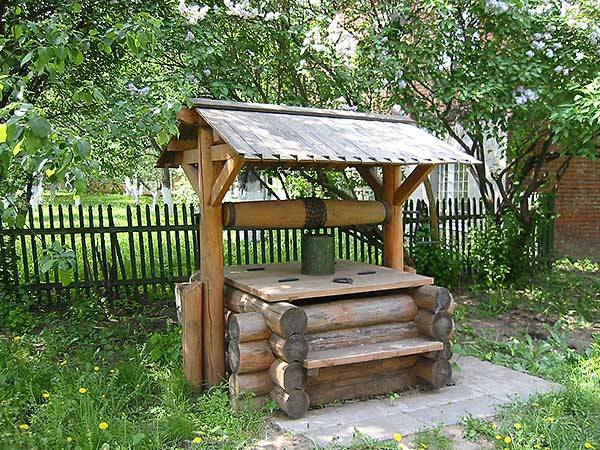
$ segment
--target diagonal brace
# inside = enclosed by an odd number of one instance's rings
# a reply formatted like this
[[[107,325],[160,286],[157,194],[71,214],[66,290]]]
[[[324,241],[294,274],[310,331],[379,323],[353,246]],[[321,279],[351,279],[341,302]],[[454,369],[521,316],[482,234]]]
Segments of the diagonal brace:
[[[432,164],[424,164],[416,167],[411,173],[397,189],[394,195],[394,205],[400,205],[404,203],[416,189],[426,178],[436,165]]]
[[[212,187],[209,205],[214,206],[220,204],[240,171],[244,163],[244,158],[239,156],[226,159],[222,168],[215,180]]]

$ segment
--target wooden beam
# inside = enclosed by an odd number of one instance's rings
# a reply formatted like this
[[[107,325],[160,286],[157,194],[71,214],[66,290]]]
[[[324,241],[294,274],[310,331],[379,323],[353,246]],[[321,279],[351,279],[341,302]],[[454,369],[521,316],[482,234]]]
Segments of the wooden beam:
[[[239,155],[227,144],[218,144],[211,147],[211,157],[212,161],[221,161],[226,160],[230,158],[238,157]]]
[[[186,381],[191,384],[196,388],[201,388],[203,376],[202,369],[202,329],[202,283],[198,282],[185,283],[175,288],[181,288],[182,293],[181,297],[182,317],[182,337],[183,349],[184,371]]]
[[[216,130],[213,130],[213,140],[215,144],[221,144],[225,142]]]
[[[200,199],[201,196],[199,184],[199,180],[198,169],[197,167],[191,164],[182,164],[182,168],[192,187]]]
[[[381,180],[377,174],[375,167],[365,166],[356,166],[356,169],[361,176],[367,184],[373,191],[377,200],[381,200],[383,197],[383,184]]]
[[[173,158],[174,163],[182,166],[186,164],[198,164],[199,160],[199,153],[197,149],[193,149],[175,153],[173,153],[174,157]]]
[[[167,145],[167,150],[170,151],[177,151],[175,152],[197,149],[197,140],[180,140],[172,136]]]
[[[215,181],[211,190],[210,206],[214,206],[220,204],[244,164],[244,157],[235,156],[237,157],[227,159]]]
[[[189,108],[183,107],[177,114],[177,119],[181,122],[191,125],[198,125],[198,113],[193,108]]]
[[[208,387],[218,385],[225,375],[224,287],[222,206],[220,202],[210,205],[213,186],[217,177],[218,165],[211,160],[211,147],[213,143],[213,130],[201,122],[198,134],[198,147],[200,151],[199,176],[200,196],[200,243],[201,255],[200,275],[203,286],[204,309],[203,314],[203,350],[202,354],[204,375]]]
[[[393,200],[394,205],[402,205],[425,179],[433,169],[436,166],[432,164],[423,164],[425,165],[420,165],[415,168],[406,179],[397,189],[394,195]]]
[[[396,165],[387,165],[383,167],[383,192],[384,200],[390,208],[390,218],[388,222],[384,224],[384,265],[396,270],[404,271],[403,262],[404,257],[403,252],[403,237],[402,206],[394,203],[394,197],[397,190],[401,183],[402,176],[401,167]]]

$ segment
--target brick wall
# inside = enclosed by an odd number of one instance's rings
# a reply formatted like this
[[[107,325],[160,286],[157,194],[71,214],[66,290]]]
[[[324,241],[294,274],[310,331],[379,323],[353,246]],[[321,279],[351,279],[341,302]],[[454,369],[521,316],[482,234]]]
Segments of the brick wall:
[[[593,161],[583,158],[572,158],[568,168],[562,179],[555,201],[555,212],[559,215],[555,222],[554,235],[554,247],[557,254],[578,257],[587,257],[600,259],[600,160]],[[559,162],[557,161],[551,166],[556,167]]]

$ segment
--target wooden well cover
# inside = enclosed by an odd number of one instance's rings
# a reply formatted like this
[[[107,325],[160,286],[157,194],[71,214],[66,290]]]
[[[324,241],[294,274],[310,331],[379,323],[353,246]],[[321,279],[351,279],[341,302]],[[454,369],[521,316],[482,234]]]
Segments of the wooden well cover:
[[[335,266],[335,274],[313,276],[301,274],[299,262],[258,265],[246,265],[225,267],[224,274],[226,283],[269,302],[286,301],[292,301],[309,298],[326,297],[338,295],[414,287],[433,284],[433,278],[406,272],[401,272],[385,267],[345,260],[337,260]],[[352,279],[352,283],[340,283],[332,280],[347,278]]]

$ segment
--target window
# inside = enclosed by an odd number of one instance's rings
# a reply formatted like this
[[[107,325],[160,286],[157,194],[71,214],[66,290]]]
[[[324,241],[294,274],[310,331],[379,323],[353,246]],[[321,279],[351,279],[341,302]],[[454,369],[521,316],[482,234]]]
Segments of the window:
[[[466,165],[460,164],[446,164],[439,166],[438,185],[438,197],[441,199],[445,198],[460,199],[467,198],[469,193],[468,172]]]
[[[459,199],[467,199],[469,191],[468,187],[468,175],[467,166],[463,164],[456,164],[454,170],[454,198]]]

